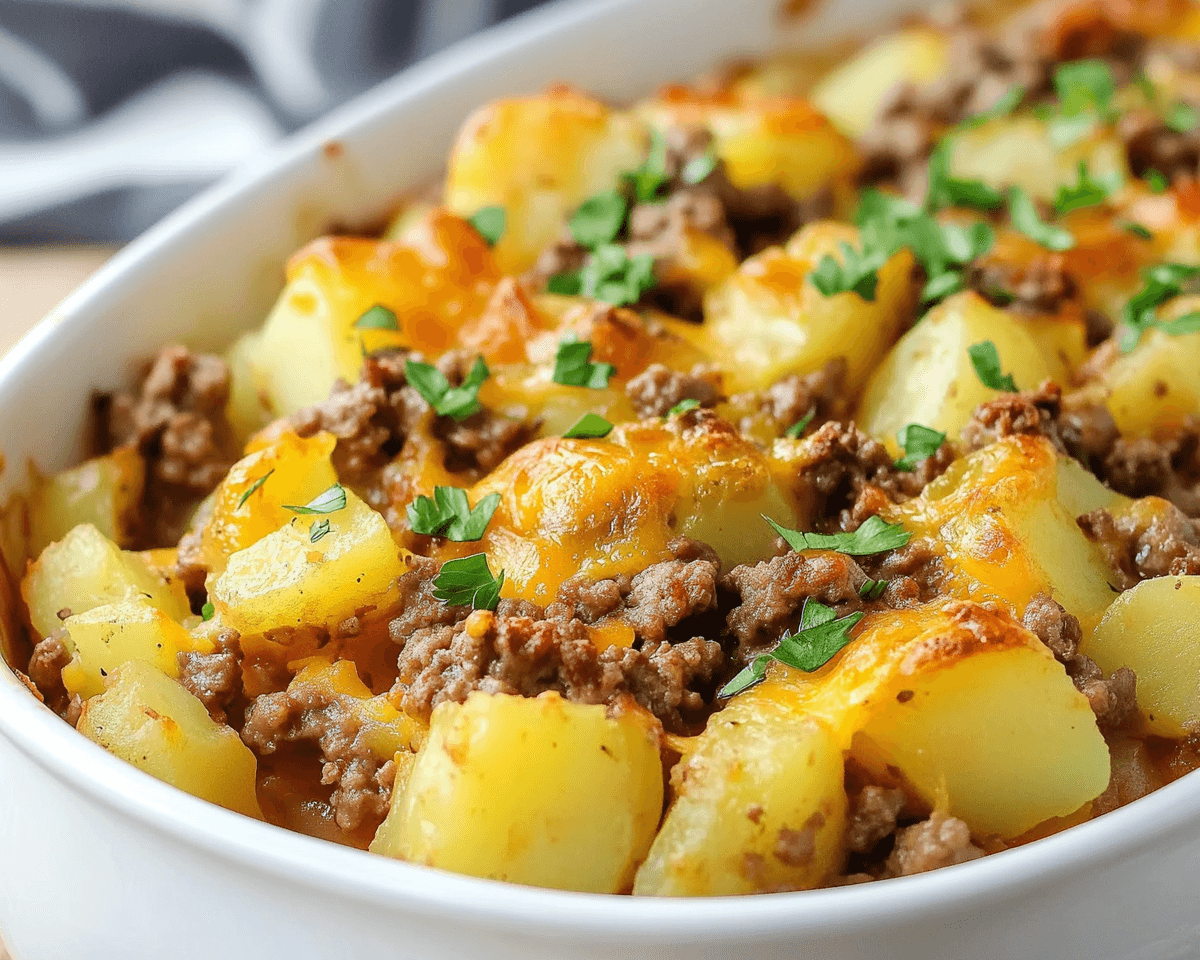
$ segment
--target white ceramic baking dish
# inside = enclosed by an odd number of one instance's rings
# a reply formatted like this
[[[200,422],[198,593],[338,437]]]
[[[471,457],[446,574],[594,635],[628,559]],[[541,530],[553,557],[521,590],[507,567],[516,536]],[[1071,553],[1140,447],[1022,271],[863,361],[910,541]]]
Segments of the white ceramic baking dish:
[[[1180,960],[1200,955],[1200,775],[1193,774],[1113,814],[1032,845],[934,873],[851,888],[751,898],[676,901],[569,894],[482,881],[386,860],[258,823],[180,793],[103,752],[37,703],[7,670],[0,670],[0,925],[17,960],[197,960],[249,956],[290,960],[371,958],[570,960],[809,958],[813,960]],[[372,222],[404,188],[435,175],[460,120],[477,103],[565,79],[620,100],[733,55],[760,52],[781,41],[776,0],[587,0],[553,6],[484,34],[403,75],[200,198],[126,250],[0,362],[0,446],[9,464],[4,483],[18,482],[25,457],[56,468],[78,455],[90,389],[124,382],[132,360],[171,340],[218,347],[259,319],[282,283],[282,262],[293,249],[330,225]],[[803,28],[808,39],[880,27],[906,4],[903,0],[827,0]]]

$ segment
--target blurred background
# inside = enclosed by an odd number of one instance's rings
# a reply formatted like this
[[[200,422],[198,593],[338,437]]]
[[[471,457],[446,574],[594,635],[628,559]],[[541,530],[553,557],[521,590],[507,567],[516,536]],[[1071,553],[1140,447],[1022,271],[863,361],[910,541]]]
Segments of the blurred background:
[[[543,0],[0,0],[0,352],[117,249],[200,189],[293,130],[417,60],[489,24],[538,5]]]

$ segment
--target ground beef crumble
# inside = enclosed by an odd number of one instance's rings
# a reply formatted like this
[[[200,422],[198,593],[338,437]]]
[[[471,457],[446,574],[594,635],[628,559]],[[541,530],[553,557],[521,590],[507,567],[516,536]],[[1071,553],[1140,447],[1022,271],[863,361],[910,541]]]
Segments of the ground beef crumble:
[[[971,861],[983,857],[984,851],[972,842],[969,827],[962,821],[936,810],[927,820],[896,830],[894,848],[886,863],[886,875],[895,877],[912,875],[943,867]]]
[[[241,655],[238,632],[231,629],[221,630],[215,639],[213,652],[182,651],[177,654],[180,681],[186,689],[200,700],[216,721],[221,722],[226,721],[226,709],[241,692]]]
[[[722,399],[721,376],[712,365],[696,365],[687,373],[672,370],[664,365],[655,363],[628,381],[625,391],[638,417],[647,418],[666,416],[672,408],[684,400],[695,400],[703,407],[712,407]]]

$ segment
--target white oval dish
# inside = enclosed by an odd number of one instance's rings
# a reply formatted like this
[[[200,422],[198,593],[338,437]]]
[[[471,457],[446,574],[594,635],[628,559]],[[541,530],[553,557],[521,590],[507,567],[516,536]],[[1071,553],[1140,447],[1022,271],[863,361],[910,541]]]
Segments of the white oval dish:
[[[349,957],[500,958],[526,960],[792,958],[819,960],[1183,960],[1200,952],[1200,774],[1190,775],[1125,808],[1032,845],[929,874],[842,889],[719,900],[660,900],[569,894],[472,879],[371,856],[252,821],[176,791],[105,753],[36,702],[9,671],[0,669],[0,920],[15,959],[199,960],[246,955],[295,960]],[[399,77],[195,201],[134,244],[41,324],[0,365],[0,445],[10,466],[3,483],[16,484],[26,457],[55,468],[79,455],[90,390],[124,383],[132,360],[171,340],[218,347],[259,319],[282,283],[282,262],[296,247],[333,223],[369,223],[405,188],[437,173],[455,130],[472,106],[563,79],[615,98],[627,98],[736,54],[760,52],[778,42],[777,0],[588,0],[552,6],[487,32]],[[919,5],[911,0],[828,0],[805,29],[809,38],[873,26],[881,13]]]

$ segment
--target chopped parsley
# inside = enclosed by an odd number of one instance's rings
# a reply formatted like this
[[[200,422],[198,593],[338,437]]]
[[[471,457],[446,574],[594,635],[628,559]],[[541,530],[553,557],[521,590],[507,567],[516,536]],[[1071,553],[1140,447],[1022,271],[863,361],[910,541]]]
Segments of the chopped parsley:
[[[783,527],[764,515],[763,517],[794,550],[817,549],[831,550],[853,556],[870,555],[902,547],[909,541],[911,534],[899,523],[890,523],[877,516],[870,516],[856,531],[829,535],[802,532]]]
[[[1008,209],[1010,221],[1013,227],[1047,249],[1058,252],[1069,250],[1075,246],[1075,238],[1070,232],[1042,221],[1033,200],[1021,187],[1010,187]]]
[[[873,250],[869,253],[856,251],[849,243],[842,242],[840,246],[844,259],[842,263],[827,253],[809,275],[809,279],[817,290],[827,297],[846,292],[853,292],[866,302],[875,301],[879,270],[890,254],[884,249]]]
[[[469,542],[481,539],[500,502],[500,493],[492,493],[482,498],[473,509],[469,506],[466,491],[455,487],[435,486],[434,497],[418,496],[407,508],[407,516],[413,533],[434,536],[439,535],[456,542]]]
[[[574,439],[597,439],[605,437],[611,432],[613,425],[603,417],[593,413],[586,413],[580,419],[563,434],[563,438]]]
[[[1164,114],[1164,122],[1169,129],[1181,134],[1192,133],[1200,123],[1200,115],[1192,105],[1178,101],[1170,107]]]
[[[1000,191],[982,181],[959,178],[950,173],[950,162],[954,139],[952,135],[943,138],[931,154],[928,164],[929,185],[926,202],[928,209],[932,211],[946,207],[968,207],[989,211],[1000,209],[1004,204],[1004,197]]]
[[[237,509],[239,509],[246,504],[251,495],[261,488],[268,478],[275,472],[275,468],[271,468],[262,476],[255,480],[251,486],[243,493],[238,502]]]
[[[965,120],[960,126],[964,128],[973,128],[995,120],[1004,118],[1012,114],[1020,104],[1026,93],[1026,88],[1021,85],[1014,85],[991,107],[973,115]]]
[[[1080,209],[1100,204],[1106,201],[1111,193],[1120,186],[1120,178],[1119,174],[1101,179],[1093,178],[1089,173],[1086,160],[1080,160],[1078,167],[1078,179],[1076,184],[1072,186],[1060,185],[1057,189],[1054,201],[1054,208],[1057,214],[1062,215]]]
[[[912,422],[897,433],[897,439],[906,454],[895,462],[895,468],[905,471],[914,470],[918,462],[932,456],[940,449],[946,438],[946,434]]]
[[[573,295],[581,294],[619,306],[637,302],[644,292],[655,285],[654,260],[650,254],[638,254],[631,258],[622,246],[611,244],[595,248],[586,264],[578,270],[553,276],[549,279],[548,290],[552,293]]]
[[[211,602],[207,602],[202,605],[201,612],[202,621],[205,622],[210,621],[215,615],[215,607]]]
[[[690,410],[700,407],[700,401],[694,398],[684,398],[672,407],[668,412],[667,416],[668,418],[683,414]]]
[[[1152,193],[1159,194],[1166,192],[1169,187],[1169,183],[1165,175],[1156,169],[1151,168],[1147,170],[1143,177]]]
[[[567,334],[560,343],[556,355],[552,380],[562,385],[603,389],[607,387],[609,379],[615,372],[615,367],[608,363],[596,363],[591,361],[592,345],[589,341],[580,341],[572,334]]]
[[[406,359],[405,372],[407,381],[430,405],[438,415],[448,416],[460,421],[480,411],[482,407],[478,400],[478,392],[481,385],[489,377],[490,372],[483,358],[478,357],[461,386],[453,387],[442,373],[432,365]]]
[[[880,598],[885,591],[887,586],[887,580],[874,580],[868,578],[859,589],[858,593],[859,597],[865,600],[876,600]]]
[[[624,196],[615,191],[605,191],[588,198],[578,208],[568,222],[569,229],[576,242],[585,248],[592,249],[614,242],[623,227],[628,210],[628,202]]]
[[[699,184],[710,176],[717,167],[719,160],[714,149],[711,147],[704,152],[688,161],[684,166],[680,175],[683,182],[690,185]]]
[[[1047,128],[1052,143],[1059,149],[1066,148],[1090,135],[1099,123],[1109,123],[1117,116],[1112,104],[1116,85],[1111,69],[1102,60],[1086,59],[1060,65],[1055,72],[1054,84],[1058,98],[1058,110],[1047,121]]]
[[[490,246],[494,246],[502,237],[506,227],[506,209],[502,206],[485,206],[474,213],[468,221],[471,225]]]
[[[352,326],[356,329],[373,329],[395,331],[400,330],[396,314],[388,308],[380,304],[376,304],[362,314]]]
[[[1184,284],[1200,275],[1200,267],[1171,263],[1163,263],[1146,270],[1143,275],[1144,285],[1126,304],[1122,312],[1122,324],[1124,328],[1117,341],[1122,352],[1128,353],[1136,347],[1144,333],[1152,329],[1158,329],[1175,336],[1193,332],[1198,329],[1197,318],[1200,314],[1192,313],[1171,321],[1157,320],[1157,309],[1166,302],[1183,293]]]
[[[316,543],[329,533],[331,529],[330,521],[327,518],[319,521],[314,521],[310,528],[309,535],[311,543]]]
[[[1130,220],[1120,221],[1121,228],[1132,235],[1144,240],[1152,240],[1153,236],[1152,232],[1142,224]]]
[[[479,610],[494,610],[498,604],[500,591],[505,579],[505,572],[501,571],[498,578],[493,576],[484,553],[480,553],[463,558],[446,561],[434,581],[434,597],[449,606],[469,605]]]
[[[794,634],[786,631],[773,651],[758,656],[719,691],[719,696],[727,698],[734,696],[761,682],[771,661],[776,661],[806,672],[813,672],[826,664],[850,642],[849,632],[865,615],[858,611],[836,620],[836,612],[831,608],[810,598],[805,601],[801,617],[800,629]]]
[[[1017,392],[1017,387],[1011,375],[1002,372],[1001,362],[994,342],[987,340],[969,346],[968,352],[972,365],[980,381],[990,389],[1012,392]]]
[[[785,433],[786,436],[795,439],[800,438],[813,420],[816,414],[816,407],[814,406],[799,420],[788,428]]]
[[[330,514],[345,508],[347,504],[346,492],[339,482],[334,484],[318,495],[306,505],[283,505],[283,508],[299,515],[309,515]]]

